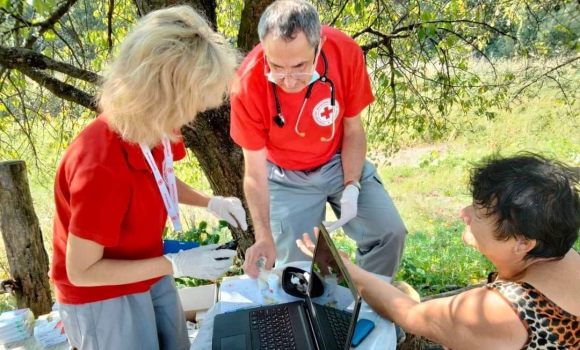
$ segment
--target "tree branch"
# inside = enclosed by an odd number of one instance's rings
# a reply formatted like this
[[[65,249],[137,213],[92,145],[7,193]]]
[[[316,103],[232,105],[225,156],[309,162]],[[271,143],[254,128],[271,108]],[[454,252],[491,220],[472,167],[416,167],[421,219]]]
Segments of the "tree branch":
[[[518,97],[521,93],[532,85],[536,83],[541,79],[549,76],[549,74],[557,70],[578,60],[580,60],[580,55],[579,55],[568,60],[557,66],[550,69],[533,80],[524,86],[514,95],[514,99]]]
[[[402,27],[397,28],[390,34],[396,34],[402,32],[411,31],[427,24],[438,24],[445,23],[449,24],[464,23],[472,24],[484,27],[486,27],[492,31],[512,39],[515,41],[518,41],[516,37],[513,36],[506,32],[502,31],[495,27],[487,23],[470,20],[460,19],[455,20],[438,20],[422,22],[415,23]]]
[[[57,71],[78,79],[94,84],[98,84],[101,79],[101,76],[95,73],[81,69],[72,65],[54,60],[48,57],[31,50],[22,48],[9,48],[0,46],[0,64],[8,68],[15,68],[19,70],[22,68],[32,68],[44,70],[49,69]]]
[[[107,30],[107,38],[109,47],[108,49],[109,53],[111,53],[113,48],[112,35],[113,31],[112,24],[113,20],[114,4],[114,0],[109,0],[109,6],[107,16],[108,21]]]
[[[342,6],[334,18],[329,24],[330,27],[334,26],[334,25],[344,10],[346,6],[349,2],[349,0],[344,0]]]
[[[53,28],[54,26],[69,10],[78,0],[68,0],[55,10],[55,12],[45,21],[34,24],[35,26],[39,26],[40,28],[38,35],[34,36],[31,34],[25,46],[26,48],[31,49],[34,44],[38,39],[40,37],[47,31]]]
[[[381,33],[381,40],[375,41],[361,46],[361,48],[364,54],[373,49],[381,46],[386,44],[392,40],[393,39],[405,38],[411,36],[408,34],[395,34],[397,35],[389,34],[385,34]]]
[[[79,104],[93,111],[98,112],[97,105],[93,96],[71,85],[63,82],[35,68],[24,65],[16,68],[16,69],[41,86],[52,92],[56,96],[65,100]]]

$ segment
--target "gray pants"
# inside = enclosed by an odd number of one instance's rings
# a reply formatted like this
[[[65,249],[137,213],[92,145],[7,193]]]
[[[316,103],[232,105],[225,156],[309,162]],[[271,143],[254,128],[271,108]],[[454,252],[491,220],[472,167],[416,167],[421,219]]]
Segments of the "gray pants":
[[[127,349],[152,350],[163,349],[188,350],[190,346],[184,313],[172,276],[164,276],[161,280],[154,284],[148,292],[134,294],[102,301],[78,305],[60,304],[59,310],[70,344],[80,350],[108,350]]]
[[[313,227],[317,227],[326,216],[326,202],[329,202],[336,216],[340,218],[340,201],[344,187],[343,171],[340,153],[337,153],[330,161],[314,171],[291,171],[268,162],[271,227],[277,250],[277,264],[309,259],[297,248],[295,241],[305,232],[312,234]],[[360,183],[362,187],[358,200],[358,209],[356,217],[343,226],[345,233],[357,243],[357,264],[367,271],[381,275],[393,277],[397,271],[404,247],[404,243],[407,231],[401,218],[374,167],[369,161],[365,161]]]

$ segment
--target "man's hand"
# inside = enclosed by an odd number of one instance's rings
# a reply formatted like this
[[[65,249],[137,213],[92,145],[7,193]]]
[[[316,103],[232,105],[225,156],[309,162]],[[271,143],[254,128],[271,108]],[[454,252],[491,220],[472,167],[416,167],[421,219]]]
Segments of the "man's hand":
[[[340,201],[341,205],[341,215],[338,221],[330,222],[323,222],[324,226],[326,226],[329,232],[331,232],[346,224],[349,221],[357,216],[358,204],[359,189],[351,184],[346,186],[344,190]]]
[[[249,248],[246,251],[245,259],[243,267],[245,273],[249,275],[252,278],[258,278],[259,273],[258,262],[263,256],[266,260],[265,265],[265,270],[271,270],[273,266],[277,256],[277,254],[274,242],[272,238],[265,238],[258,240]]]
[[[235,197],[227,197],[215,196],[210,199],[206,210],[218,218],[226,221],[234,227],[241,227],[242,230],[247,230],[246,212],[242,205],[241,201]]]
[[[204,279],[208,279],[212,280],[217,278],[229,270],[233,262],[233,258],[236,254],[236,250],[214,250],[220,245],[214,244],[173,253],[164,255],[164,257],[170,261],[172,265],[174,277],[181,277],[186,276]],[[221,258],[226,260],[215,260]]]

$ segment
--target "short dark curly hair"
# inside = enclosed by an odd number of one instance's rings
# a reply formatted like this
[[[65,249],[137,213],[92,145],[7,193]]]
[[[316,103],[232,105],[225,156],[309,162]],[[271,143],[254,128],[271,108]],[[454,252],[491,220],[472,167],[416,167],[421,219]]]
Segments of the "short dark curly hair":
[[[512,238],[536,239],[537,245],[526,255],[525,259],[540,258],[562,258],[572,247],[578,238],[580,229],[580,169],[568,166],[558,161],[546,158],[540,155],[527,152],[504,158],[497,154],[491,156],[471,170],[470,189],[476,206],[487,209],[487,216],[497,216],[495,237],[499,240],[507,240]]]

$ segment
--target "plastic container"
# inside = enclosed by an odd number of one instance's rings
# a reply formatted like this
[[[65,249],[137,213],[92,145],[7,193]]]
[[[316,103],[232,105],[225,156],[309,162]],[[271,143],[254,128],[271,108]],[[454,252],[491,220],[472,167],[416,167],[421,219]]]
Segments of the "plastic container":
[[[268,276],[268,290],[270,297],[274,297],[278,296],[279,290],[279,283],[280,279],[279,276],[271,272]]]
[[[186,242],[174,240],[165,240],[163,241],[164,245],[164,249],[163,252],[164,254],[173,253],[178,253],[179,251],[191,249],[196,248],[200,246],[200,242]]]

